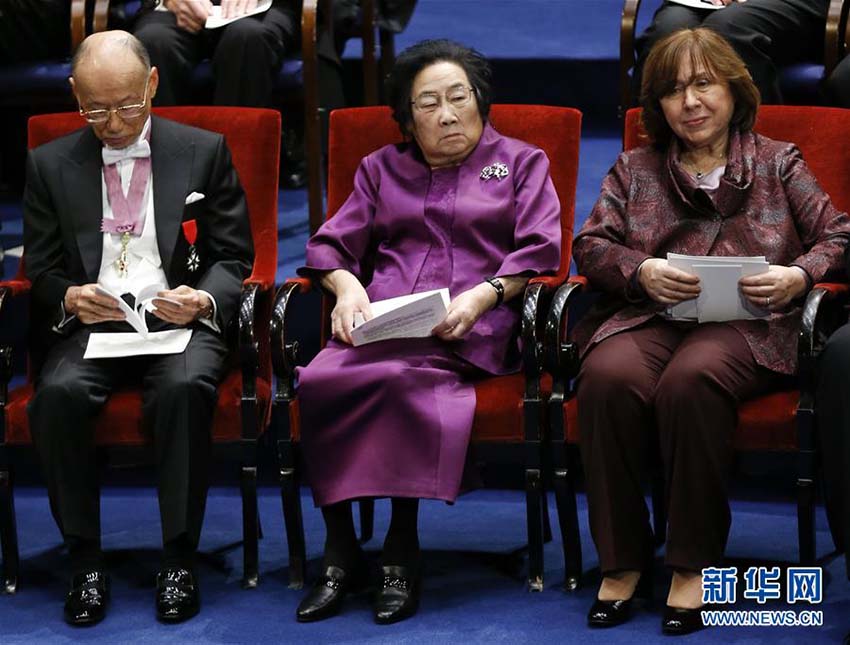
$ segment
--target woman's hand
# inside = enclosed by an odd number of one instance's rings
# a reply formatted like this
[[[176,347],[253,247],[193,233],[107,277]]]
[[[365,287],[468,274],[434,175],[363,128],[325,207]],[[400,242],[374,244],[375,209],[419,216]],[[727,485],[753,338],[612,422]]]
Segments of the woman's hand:
[[[356,312],[362,314],[364,321],[373,318],[369,299],[365,289],[356,277],[348,271],[340,269],[327,272],[321,280],[323,286],[334,294],[336,298],[336,303],[331,313],[332,333],[333,337],[348,344],[352,344],[351,332],[354,326],[354,320]]]
[[[770,265],[767,272],[756,275],[741,278],[739,282],[742,294],[752,303],[758,307],[772,311],[783,310],[791,301],[805,293],[808,287],[808,282],[804,271],[798,267],[789,267],[778,265]]]
[[[700,290],[698,277],[670,266],[665,259],[651,258],[644,261],[638,269],[638,281],[650,298],[657,302],[670,305],[698,297]]]
[[[480,317],[494,306],[497,300],[496,290],[489,283],[481,283],[460,294],[450,302],[445,319],[433,328],[432,334],[446,341],[460,340],[469,332]]]

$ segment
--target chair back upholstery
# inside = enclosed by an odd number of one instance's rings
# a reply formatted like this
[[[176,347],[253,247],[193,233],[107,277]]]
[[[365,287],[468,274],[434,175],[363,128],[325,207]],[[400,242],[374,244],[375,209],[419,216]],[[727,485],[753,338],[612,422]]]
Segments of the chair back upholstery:
[[[850,213],[850,182],[847,177],[850,166],[850,146],[845,145],[850,139],[850,110],[837,108],[800,106],[765,105],[760,107],[754,131],[775,140],[792,142],[799,147],[807,164],[824,190],[828,193],[837,208]],[[641,108],[635,108],[627,111],[624,132],[624,150],[649,144],[640,125]]]
[[[568,275],[572,242],[581,122],[581,112],[572,108],[526,105],[497,105],[491,107],[490,122],[503,135],[522,140],[540,148],[549,156],[550,172],[561,204],[562,251],[559,276],[564,278]],[[400,143],[403,138],[389,108],[382,106],[336,110],[331,113],[328,158],[328,193],[327,216],[332,217],[352,192],[355,173],[363,157],[386,145]]]
[[[277,265],[277,218],[278,174],[280,150],[280,115],[277,111],[251,108],[215,107],[171,107],[153,109],[155,115],[193,126],[223,134],[231,152],[234,166],[245,191],[251,224],[255,253],[255,260],[250,282],[259,284],[264,289],[273,287]],[[78,113],[60,113],[32,116],[28,124],[28,147],[33,148],[87,125]]]

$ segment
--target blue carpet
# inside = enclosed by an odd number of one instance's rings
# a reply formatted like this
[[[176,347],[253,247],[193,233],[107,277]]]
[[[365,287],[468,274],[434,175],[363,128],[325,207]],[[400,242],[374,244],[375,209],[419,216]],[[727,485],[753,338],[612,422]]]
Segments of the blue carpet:
[[[22,541],[22,580],[17,595],[0,597],[0,627],[3,645],[41,643],[244,643],[267,642],[296,643],[591,643],[670,642],[659,635],[659,615],[668,579],[663,575],[656,585],[654,606],[641,606],[632,621],[614,630],[587,630],[584,620],[598,583],[595,555],[586,530],[584,497],[578,498],[587,575],[585,587],[572,595],[562,591],[563,563],[559,538],[546,546],[546,589],[535,595],[524,590],[524,561],[511,571],[513,559],[501,556],[523,545],[525,538],[524,497],[518,491],[478,491],[462,497],[454,507],[436,502],[423,502],[420,527],[424,558],[424,594],[420,612],[411,620],[390,627],[372,624],[368,595],[351,597],[338,618],[304,626],[294,621],[294,610],[303,592],[287,588],[286,551],[278,491],[261,488],[260,511],[266,537],[261,541],[261,581],[257,590],[245,591],[240,588],[241,550],[233,545],[241,532],[240,500],[233,489],[214,488],[210,495],[202,541],[202,613],[190,622],[175,626],[158,625],[153,612],[154,579],[160,542],[155,494],[151,488],[109,487],[103,492],[103,535],[113,581],[112,605],[106,621],[93,629],[77,630],[66,626],[61,619],[62,598],[66,589],[66,559],[42,488],[22,488],[17,495],[18,525]],[[794,629],[716,628],[687,638],[685,642],[751,644],[755,643],[836,643],[850,625],[850,596],[843,571],[843,558],[827,563],[823,627]],[[730,558],[791,559],[797,554],[793,503],[776,499],[769,502],[738,501],[733,504],[733,527],[728,550]],[[305,493],[303,499],[310,572],[315,575],[323,539],[321,516]],[[376,536],[365,548],[374,556],[388,524],[388,503],[379,501],[376,511]],[[829,548],[829,537],[823,529],[818,534],[821,555]],[[735,608],[755,608],[755,603],[738,602]],[[766,609],[784,608],[784,604],[769,602]],[[655,570],[662,573],[659,551]]]

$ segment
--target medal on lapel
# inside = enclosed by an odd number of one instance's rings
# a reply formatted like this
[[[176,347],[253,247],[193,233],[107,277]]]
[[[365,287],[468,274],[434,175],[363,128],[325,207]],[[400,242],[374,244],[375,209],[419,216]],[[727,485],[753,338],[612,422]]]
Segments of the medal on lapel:
[[[504,178],[508,177],[509,173],[507,165],[501,162],[495,162],[490,165],[484,167],[481,172],[480,177],[482,180],[487,181],[494,178],[500,181]]]
[[[187,260],[187,268],[190,273],[194,273],[199,269],[200,263],[200,259],[195,245],[197,236],[197,224],[195,219],[182,222],[182,228],[184,236],[189,245]]]

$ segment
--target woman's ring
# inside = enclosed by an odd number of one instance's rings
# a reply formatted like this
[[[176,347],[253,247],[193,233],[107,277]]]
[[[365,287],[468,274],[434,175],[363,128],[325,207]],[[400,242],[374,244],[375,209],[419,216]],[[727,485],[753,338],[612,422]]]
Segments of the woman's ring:
[[[767,296],[766,299],[766,307],[768,307],[769,309],[770,303],[770,296]]]

